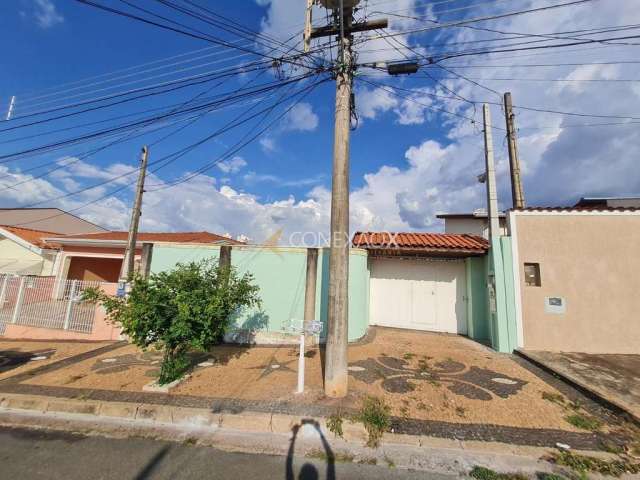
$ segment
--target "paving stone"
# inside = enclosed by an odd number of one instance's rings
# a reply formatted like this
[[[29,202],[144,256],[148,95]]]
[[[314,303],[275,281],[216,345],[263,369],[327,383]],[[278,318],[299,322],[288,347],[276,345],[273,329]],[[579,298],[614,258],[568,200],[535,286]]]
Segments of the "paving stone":
[[[120,402],[102,402],[98,411],[98,415],[102,416],[124,418],[135,418],[138,406],[137,404]]]
[[[48,398],[38,397],[33,397],[25,396],[23,397],[11,397],[7,398],[5,404],[5,408],[28,410],[33,410],[42,412],[46,411],[48,402]]]
[[[142,420],[149,420],[158,422],[171,423],[173,419],[172,418],[172,408],[170,407],[158,405],[149,405],[145,404],[139,406],[137,410],[135,418]]]
[[[174,424],[219,427],[221,420],[221,415],[218,413],[214,413],[205,409],[177,407],[172,407],[172,420]]]
[[[273,414],[271,418],[271,431],[275,433],[291,433],[293,429],[297,425],[301,425],[301,417],[283,414]]]
[[[81,414],[97,414],[99,403],[90,402],[67,400],[50,400],[47,405],[46,411],[51,412],[59,412]]]
[[[400,434],[390,433],[385,433],[383,437],[383,443],[388,444],[388,443],[397,444],[419,446],[421,445],[421,437],[417,436]]]
[[[353,423],[349,421],[344,421],[342,426],[343,432],[343,438],[347,441],[361,442],[366,443],[368,439],[368,434],[366,430],[362,424],[358,423]]]
[[[271,432],[271,413],[244,412],[240,414],[222,414],[221,423],[221,427],[226,428],[240,430],[262,432]]]

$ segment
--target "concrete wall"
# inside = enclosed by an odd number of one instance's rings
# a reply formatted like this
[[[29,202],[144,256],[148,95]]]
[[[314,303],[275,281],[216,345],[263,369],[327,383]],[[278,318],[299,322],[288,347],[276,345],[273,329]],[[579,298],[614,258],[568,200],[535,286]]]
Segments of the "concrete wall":
[[[480,218],[445,218],[445,233],[452,234],[472,234],[488,238],[488,225],[487,218],[478,217]],[[499,218],[500,230],[500,235],[507,235],[506,219],[502,217]]]
[[[35,327],[9,323],[6,324],[4,333],[0,338],[17,339],[58,340],[76,340],[103,341],[116,340],[120,339],[121,333],[120,328],[106,321],[106,313],[103,307],[97,306],[95,314],[91,333],[84,333],[66,330]],[[104,292],[111,295],[115,295],[118,284],[102,284],[101,287]]]
[[[51,260],[37,254],[8,238],[0,237],[0,273],[6,273],[24,275],[49,275],[51,268]]]
[[[264,343],[276,343],[297,341],[287,328],[293,323],[301,324],[304,314],[304,303],[306,260],[306,248],[279,247],[233,246],[231,256],[232,265],[241,273],[251,273],[260,289],[262,309],[244,312],[235,320],[236,326],[240,331],[230,338],[234,341]],[[352,248],[350,256],[349,333],[350,341],[356,340],[364,335],[368,326],[368,300],[369,278],[366,251]],[[219,246],[191,245],[163,245],[154,245],[151,268],[152,273],[173,269],[177,264],[211,258],[217,261],[219,254]],[[316,296],[316,317],[325,324],[321,338],[326,331],[328,292],[328,263],[329,253],[326,248],[319,251]]]
[[[629,214],[572,212],[568,213],[519,212],[512,213],[517,241],[517,273],[521,295],[521,319],[524,349],[600,353],[640,353],[640,214]],[[524,281],[524,263],[540,263],[541,287],[527,286]],[[545,308],[545,297],[563,297],[566,303],[566,313],[546,313]]]

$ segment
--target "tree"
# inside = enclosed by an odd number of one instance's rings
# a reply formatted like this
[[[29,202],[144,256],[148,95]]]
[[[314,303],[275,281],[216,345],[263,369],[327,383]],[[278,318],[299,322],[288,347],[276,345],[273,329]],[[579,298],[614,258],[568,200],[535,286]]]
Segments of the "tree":
[[[241,277],[233,267],[219,267],[209,260],[178,265],[173,270],[150,275],[146,280],[138,275],[133,278],[129,294],[122,298],[110,296],[96,289],[86,290],[84,296],[85,300],[101,302],[106,311],[108,320],[119,326],[132,343],[142,348],[155,347],[164,351],[158,383],[163,384],[168,383],[182,376],[190,367],[187,355],[189,350],[208,351],[221,340],[241,308],[260,306],[259,287],[254,284],[252,275],[246,273]]]

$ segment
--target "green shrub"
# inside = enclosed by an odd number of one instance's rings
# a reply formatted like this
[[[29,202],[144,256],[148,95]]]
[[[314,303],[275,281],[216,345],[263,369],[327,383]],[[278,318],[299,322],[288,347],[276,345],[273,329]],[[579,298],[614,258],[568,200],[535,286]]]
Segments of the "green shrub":
[[[355,420],[360,421],[364,426],[368,434],[367,446],[373,448],[377,448],[384,433],[390,426],[390,407],[385,403],[383,399],[376,397],[368,396],[364,398],[361,409],[356,416]]]
[[[476,466],[470,471],[469,476],[477,480],[527,480],[527,476],[521,474],[513,473],[499,473],[495,471],[484,467]]]
[[[243,307],[260,306],[259,290],[250,274],[239,276],[233,268],[218,266],[210,260],[177,265],[173,270],[150,275],[147,279],[137,276],[133,277],[129,294],[122,298],[109,296],[95,288],[84,291],[83,300],[100,302],[106,310],[108,320],[119,326],[130,341],[141,348],[155,347],[163,350],[163,359],[158,383],[165,384],[180,378],[190,367],[187,355],[189,350],[208,351],[214,345],[220,342],[233,321],[233,316]]]
[[[602,426],[602,422],[595,418],[586,416],[579,413],[565,416],[565,420],[572,425],[583,430],[596,431]]]
[[[343,423],[344,419],[340,411],[331,415],[327,420],[327,426],[328,430],[338,437],[343,437]]]
[[[606,460],[588,456],[576,454],[568,451],[562,451],[551,455],[550,460],[559,465],[566,466],[577,472],[583,473],[592,472],[610,476],[619,477],[624,474],[640,474],[640,463],[632,463],[627,460],[622,459]]]

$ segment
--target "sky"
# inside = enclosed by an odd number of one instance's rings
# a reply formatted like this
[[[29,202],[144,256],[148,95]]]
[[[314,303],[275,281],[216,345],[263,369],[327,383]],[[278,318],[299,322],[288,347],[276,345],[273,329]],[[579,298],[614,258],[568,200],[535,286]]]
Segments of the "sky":
[[[0,62],[0,111],[6,112],[12,95],[16,97],[12,120],[0,123],[0,207],[58,207],[111,229],[127,230],[142,144],[149,145],[150,168],[143,203],[141,231],[209,231],[261,242],[271,238],[288,245],[304,231],[321,243],[329,228],[335,85],[327,72],[313,73],[311,66],[330,65],[336,56],[335,41],[329,50],[326,38],[314,42],[312,58],[300,60],[305,0],[243,0],[235,2],[199,2],[247,28],[245,38],[182,14],[152,0],[101,0],[97,3],[147,17],[151,12],[200,33],[196,38],[123,17],[70,0],[10,0],[0,4],[0,37],[6,47]],[[635,0],[589,0],[579,3],[568,0],[361,0],[356,19],[389,18],[389,28],[354,36],[358,64],[436,58],[413,76],[391,77],[378,69],[359,66],[354,84],[356,113],[351,134],[350,183],[350,231],[441,231],[443,226],[436,214],[469,212],[486,207],[485,186],[476,180],[484,170],[482,102],[490,102],[501,209],[511,206],[502,93],[512,91],[525,196],[528,206],[570,205],[583,196],[640,195],[640,64],[638,60],[640,13]],[[106,134],[104,130],[148,117],[149,111],[165,113],[209,99],[241,94],[252,88],[256,93],[226,106]],[[81,113],[82,109],[110,102],[103,97],[129,98],[171,82],[195,79],[198,84]],[[294,56],[294,65],[271,66],[271,59]],[[326,11],[314,8],[314,25],[326,24]],[[562,43],[580,43],[560,48],[537,48]],[[180,157],[166,157],[197,143]],[[212,35],[225,41],[223,46],[207,40]],[[479,54],[489,48],[509,51]],[[210,80],[225,70],[235,73]],[[447,25],[469,19],[464,26]],[[260,86],[277,85],[260,93]],[[504,15],[534,9],[528,14]]]

